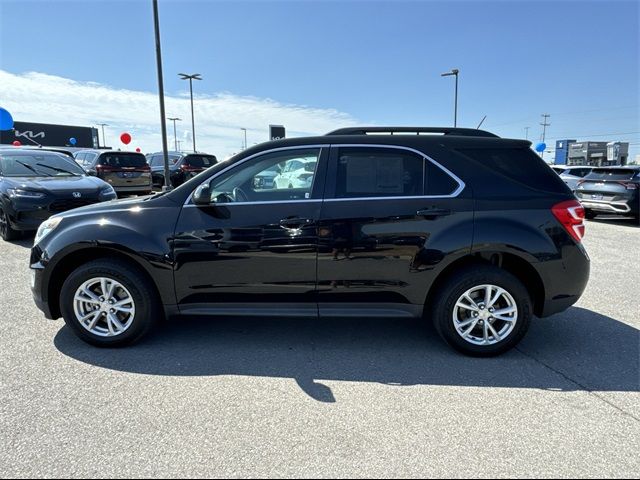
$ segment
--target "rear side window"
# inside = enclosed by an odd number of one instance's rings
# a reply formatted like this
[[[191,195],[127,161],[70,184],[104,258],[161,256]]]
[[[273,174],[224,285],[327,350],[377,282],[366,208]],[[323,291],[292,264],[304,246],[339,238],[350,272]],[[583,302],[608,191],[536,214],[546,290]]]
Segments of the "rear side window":
[[[113,168],[142,167],[146,165],[146,158],[143,154],[127,153],[109,153],[107,154],[103,154],[100,160],[100,164],[112,167]]]
[[[542,159],[529,148],[468,148],[456,150],[491,170],[522,184],[538,190],[551,191],[565,190],[566,186],[554,171],[547,166]]]
[[[185,163],[190,166],[197,168],[209,168],[217,163],[216,158],[212,156],[194,155],[190,155],[185,158]]]
[[[411,152],[395,149],[369,148],[352,147],[352,148],[339,148],[336,183],[336,198],[383,197],[419,196],[424,195],[424,177],[425,159]]]
[[[640,170],[615,168],[616,169],[597,169],[593,170],[590,174],[585,177],[585,179],[590,180],[611,180],[615,181],[622,180],[631,180]]]

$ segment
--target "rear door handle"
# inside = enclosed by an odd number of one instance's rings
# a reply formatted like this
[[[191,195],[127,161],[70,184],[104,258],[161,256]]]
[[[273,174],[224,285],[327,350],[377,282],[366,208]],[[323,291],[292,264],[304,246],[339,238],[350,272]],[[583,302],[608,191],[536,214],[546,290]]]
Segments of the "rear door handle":
[[[441,217],[451,215],[451,210],[435,208],[426,208],[428,209],[423,209],[416,211],[417,215],[427,218],[427,219]]]
[[[304,226],[308,226],[314,223],[313,219],[295,217],[293,218],[289,218],[281,219],[279,223],[282,227],[289,228],[299,228]]]

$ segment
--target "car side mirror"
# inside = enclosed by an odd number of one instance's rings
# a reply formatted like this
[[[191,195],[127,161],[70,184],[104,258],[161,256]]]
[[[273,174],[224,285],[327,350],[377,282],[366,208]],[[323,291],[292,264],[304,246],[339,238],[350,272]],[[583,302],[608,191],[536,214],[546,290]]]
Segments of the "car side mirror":
[[[210,183],[206,182],[197,187],[194,193],[192,198],[195,205],[200,206],[207,206],[211,204],[211,190]]]

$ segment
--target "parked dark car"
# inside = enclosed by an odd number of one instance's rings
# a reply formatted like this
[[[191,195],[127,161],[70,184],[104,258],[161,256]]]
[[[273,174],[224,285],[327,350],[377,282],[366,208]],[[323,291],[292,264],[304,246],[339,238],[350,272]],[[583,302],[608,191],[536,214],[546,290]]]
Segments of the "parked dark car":
[[[208,168],[218,163],[217,158],[213,155],[201,153],[168,152],[169,160],[170,180],[171,184],[174,188],[182,184]],[[160,187],[164,185],[164,160],[162,152],[147,155],[148,162],[151,167],[153,179],[153,186]]]
[[[580,298],[589,277],[589,259],[582,243],[584,210],[563,181],[531,150],[529,141],[504,139],[482,130],[444,128],[345,128],[320,137],[278,140],[253,147],[197,176],[173,191],[141,199],[112,202],[108,207],[87,207],[57,216],[41,231],[31,253],[32,288],[35,301],[47,318],[63,318],[79,337],[96,346],[123,346],[141,339],[163,315],[361,317],[423,317],[432,320],[441,336],[452,346],[469,355],[492,356],[514,347],[525,334],[533,316],[544,317],[566,310]],[[316,159],[311,181],[291,188],[265,189],[255,187],[255,178],[275,165],[299,159]]]
[[[90,177],[70,158],[61,154],[43,150],[11,149],[0,149],[0,237],[7,241],[17,239],[23,231],[34,231],[53,214],[64,212],[73,208],[114,199],[116,195],[112,187],[99,179]]]
[[[640,206],[640,166],[626,166],[624,167],[608,167],[596,168],[579,183],[575,192],[576,196],[581,202],[585,209],[586,218],[594,218],[599,214],[612,214],[626,216],[632,216],[638,218]]]
[[[118,195],[127,194],[139,194],[146,195],[152,192],[151,170],[143,153],[109,150],[82,150],[75,153],[76,162],[90,175],[97,176],[111,185]]]

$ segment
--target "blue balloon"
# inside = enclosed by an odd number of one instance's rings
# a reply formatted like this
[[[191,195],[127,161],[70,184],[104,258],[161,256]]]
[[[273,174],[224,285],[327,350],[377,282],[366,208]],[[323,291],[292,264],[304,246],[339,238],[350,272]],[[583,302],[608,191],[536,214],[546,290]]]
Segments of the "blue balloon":
[[[9,112],[5,109],[4,108],[0,108],[0,130],[4,131],[7,130],[12,130],[14,126],[14,122],[13,118]]]
[[[536,152],[541,153],[545,151],[547,146],[546,145],[544,142],[540,142],[542,143],[538,143],[535,147]]]
[[[77,141],[75,137],[71,137],[69,140],[70,144],[72,145],[76,145]]]

